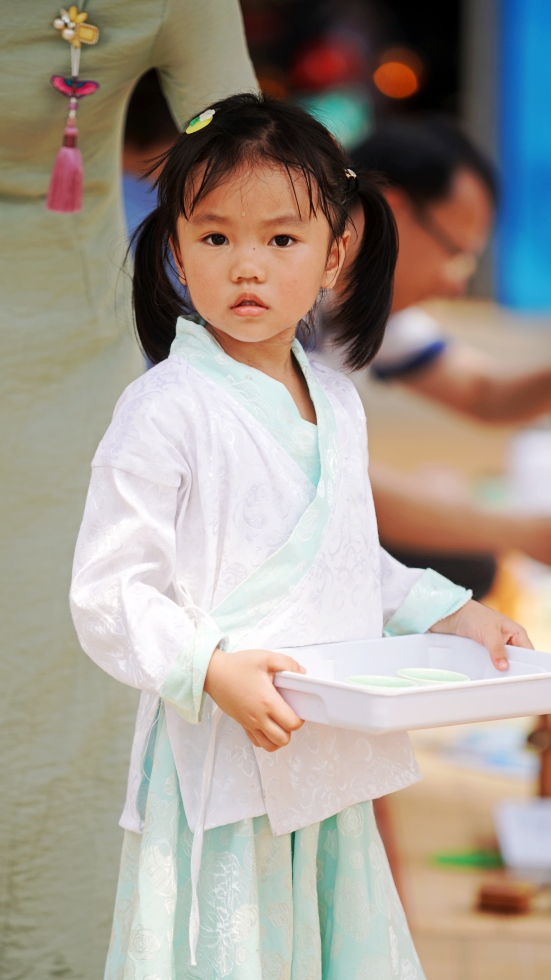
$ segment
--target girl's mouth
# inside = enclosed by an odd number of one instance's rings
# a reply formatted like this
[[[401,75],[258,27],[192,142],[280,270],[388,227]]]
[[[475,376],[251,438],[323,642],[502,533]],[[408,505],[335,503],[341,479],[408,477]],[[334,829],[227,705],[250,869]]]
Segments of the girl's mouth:
[[[236,302],[231,308],[234,313],[242,317],[253,316],[258,316],[267,311],[267,308],[258,297],[251,295],[246,295],[238,298]]]

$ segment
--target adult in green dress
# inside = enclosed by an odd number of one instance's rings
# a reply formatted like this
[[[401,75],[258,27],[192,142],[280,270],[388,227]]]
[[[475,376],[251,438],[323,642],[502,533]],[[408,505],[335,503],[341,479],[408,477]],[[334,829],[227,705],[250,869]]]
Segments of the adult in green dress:
[[[80,105],[78,124],[84,164],[83,210],[73,215],[46,211],[47,185],[67,116],[67,102],[50,85],[51,74],[69,75],[69,46],[51,24],[59,12],[55,0],[20,0],[0,7],[0,123],[3,135],[0,165],[0,356],[2,396],[0,517],[2,530],[1,635],[0,973],[3,980],[56,978],[99,980],[105,960],[122,836],[117,824],[123,800],[136,705],[132,692],[108,678],[80,653],[70,618],[67,599],[72,555],[87,486],[91,458],[121,391],[142,369],[142,359],[133,335],[126,277],[119,271],[126,243],[120,195],[121,138],[127,100],[138,77],[156,67],[176,122],[180,125],[211,100],[256,86],[246,47],[237,0],[88,0],[89,21],[100,28],[99,44],[82,49],[81,76],[101,83],[99,91]]]

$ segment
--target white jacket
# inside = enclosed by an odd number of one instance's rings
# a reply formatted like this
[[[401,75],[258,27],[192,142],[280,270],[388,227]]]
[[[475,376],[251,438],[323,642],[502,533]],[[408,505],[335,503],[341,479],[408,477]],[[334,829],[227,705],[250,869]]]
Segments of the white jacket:
[[[113,677],[142,691],[131,760],[127,799],[121,825],[136,832],[141,830],[138,796],[148,735],[162,696],[187,819],[194,830],[200,817],[205,829],[267,813],[274,833],[279,835],[322,820],[351,804],[392,792],[420,778],[407,734],[372,737],[308,722],[293,735],[289,746],[271,755],[253,747],[240,727],[225,714],[213,739],[213,702],[202,691],[210,656],[219,642],[227,649],[282,648],[382,636],[383,624],[395,612],[424,573],[400,565],[380,549],[368,476],[365,415],[353,385],[337,372],[308,361],[298,343],[294,345],[316,407],[321,473],[317,489],[277,439],[263,406],[261,374],[230,359],[202,327],[181,319],[170,357],[127,388],[118,403],[113,420],[94,457],[92,478],[75,557],[71,602],[77,632],[85,652]],[[420,628],[425,629],[462,602],[453,594],[444,612],[441,604]],[[209,743],[213,752],[211,785],[203,785]]]

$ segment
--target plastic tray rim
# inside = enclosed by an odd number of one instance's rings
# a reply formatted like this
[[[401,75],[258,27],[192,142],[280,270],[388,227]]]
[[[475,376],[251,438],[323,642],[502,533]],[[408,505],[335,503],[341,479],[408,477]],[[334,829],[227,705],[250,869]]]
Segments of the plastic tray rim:
[[[445,682],[426,685],[412,685],[408,687],[396,688],[385,688],[363,684],[357,684],[318,677],[312,674],[301,674],[291,671],[280,671],[275,674],[274,681],[276,687],[279,678],[301,683],[314,682],[320,686],[363,692],[382,697],[401,697],[413,694],[429,694],[436,690],[463,690],[493,685],[497,682],[520,684],[537,680],[551,679],[551,672],[488,678],[457,682]]]

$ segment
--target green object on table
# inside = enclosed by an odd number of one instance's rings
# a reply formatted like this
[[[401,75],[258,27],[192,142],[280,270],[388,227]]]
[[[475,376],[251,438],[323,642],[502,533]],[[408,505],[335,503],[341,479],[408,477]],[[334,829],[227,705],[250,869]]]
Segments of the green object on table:
[[[500,852],[495,849],[478,849],[480,850],[462,851],[437,852],[431,856],[430,861],[438,866],[470,870],[471,869],[499,869],[504,867],[503,861]]]

